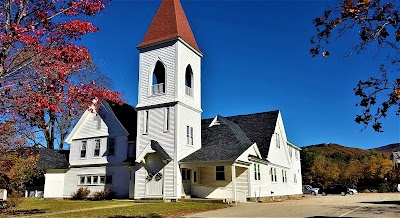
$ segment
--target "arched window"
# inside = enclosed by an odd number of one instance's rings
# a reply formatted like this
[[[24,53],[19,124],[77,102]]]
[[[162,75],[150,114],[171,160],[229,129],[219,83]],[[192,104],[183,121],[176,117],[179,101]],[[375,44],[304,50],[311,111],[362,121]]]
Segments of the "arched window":
[[[193,73],[192,69],[190,65],[188,65],[186,69],[185,78],[185,91],[186,95],[194,97],[193,96]]]
[[[165,93],[165,68],[163,64],[159,61],[157,61],[157,62],[152,75],[152,86],[151,88],[152,94],[158,94]]]

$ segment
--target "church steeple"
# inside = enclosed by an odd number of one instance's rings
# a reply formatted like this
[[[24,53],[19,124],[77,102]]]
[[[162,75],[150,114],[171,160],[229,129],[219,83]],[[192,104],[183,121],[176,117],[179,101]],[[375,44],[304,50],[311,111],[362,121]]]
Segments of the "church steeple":
[[[188,21],[184,11],[180,2],[180,0],[162,0],[161,4],[143,40],[138,46],[139,49],[145,47],[161,43],[180,38],[181,39],[198,52],[202,54],[198,46]]]

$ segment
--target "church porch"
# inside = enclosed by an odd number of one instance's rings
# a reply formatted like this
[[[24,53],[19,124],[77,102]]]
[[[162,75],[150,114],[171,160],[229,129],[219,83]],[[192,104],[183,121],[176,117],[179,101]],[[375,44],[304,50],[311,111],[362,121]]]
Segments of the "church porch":
[[[199,162],[181,163],[180,167],[182,179],[182,197],[191,196],[199,198],[212,199],[224,199],[225,201],[242,202],[246,202],[247,197],[250,192],[250,164],[241,162],[223,161],[217,161],[213,162]]]

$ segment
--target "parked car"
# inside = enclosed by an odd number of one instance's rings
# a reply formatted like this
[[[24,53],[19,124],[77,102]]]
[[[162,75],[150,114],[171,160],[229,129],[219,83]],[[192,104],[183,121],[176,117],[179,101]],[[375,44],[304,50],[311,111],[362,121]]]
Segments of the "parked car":
[[[348,194],[353,195],[358,193],[359,192],[355,189],[350,189],[349,187],[348,192]]]
[[[320,190],[321,194],[325,196],[328,194],[341,194],[343,196],[349,193],[349,188],[346,186],[339,184],[334,184],[336,185],[331,185],[327,187]]]
[[[398,184],[397,189],[400,193],[400,184]]]
[[[304,185],[302,186],[303,194],[310,194],[315,195],[319,193],[319,188],[313,188],[312,186],[308,185]]]

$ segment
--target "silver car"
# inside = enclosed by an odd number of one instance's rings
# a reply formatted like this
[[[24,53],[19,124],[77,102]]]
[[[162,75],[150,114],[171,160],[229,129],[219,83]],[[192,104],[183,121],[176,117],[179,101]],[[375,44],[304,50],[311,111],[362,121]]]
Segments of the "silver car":
[[[308,185],[303,185],[303,194],[308,194],[317,195],[319,191],[319,188],[312,188],[312,186]]]

